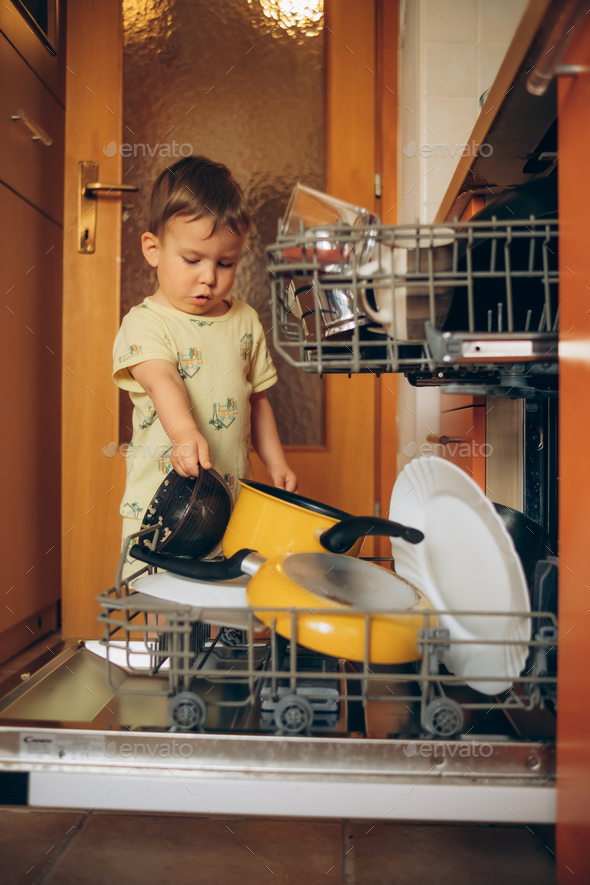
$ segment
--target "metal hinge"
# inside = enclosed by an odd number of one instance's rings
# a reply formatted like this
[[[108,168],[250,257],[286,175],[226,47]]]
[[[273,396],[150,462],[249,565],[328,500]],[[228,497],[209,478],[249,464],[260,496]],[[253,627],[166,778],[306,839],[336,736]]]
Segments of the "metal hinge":
[[[376,172],[375,177],[375,196],[379,198],[382,196],[381,190],[382,184],[381,174]]]
[[[372,514],[376,517],[380,517],[381,515],[381,505],[380,501],[375,501],[374,504],[374,514]]]

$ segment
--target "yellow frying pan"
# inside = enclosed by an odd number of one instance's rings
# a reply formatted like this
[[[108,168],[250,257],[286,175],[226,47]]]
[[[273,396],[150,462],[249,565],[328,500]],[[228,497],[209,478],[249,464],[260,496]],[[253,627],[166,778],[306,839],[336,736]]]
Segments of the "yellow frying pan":
[[[418,647],[419,630],[426,626],[435,626],[436,618],[423,616],[432,608],[424,594],[405,579],[378,566],[339,554],[313,552],[282,554],[266,559],[244,548],[224,563],[224,579],[246,573],[251,575],[247,588],[247,597],[258,618],[269,626],[274,619],[277,633],[291,639],[292,617],[290,610],[300,609],[295,615],[296,643],[324,654],[356,661],[364,661],[366,619],[369,623],[369,661],[378,664],[408,663],[422,657]],[[197,580],[220,580],[220,563],[182,559],[155,553],[136,544],[130,551],[132,556],[151,564]]]
[[[275,619],[277,633],[291,639],[292,619],[288,609],[305,609],[308,613],[296,615],[296,643],[321,653],[362,662],[365,651],[366,612],[369,613],[369,659],[372,663],[387,664],[405,663],[419,659],[418,639],[420,628],[435,625],[435,617],[425,619],[423,614],[432,608],[423,593],[403,578],[375,565],[340,555],[313,552],[282,555],[269,559],[252,575],[247,587],[247,597],[258,618],[268,625]],[[279,606],[277,611],[259,611],[258,607],[267,607]],[[247,572],[256,564],[244,561],[243,568]],[[398,610],[397,614],[382,614],[388,610]]]

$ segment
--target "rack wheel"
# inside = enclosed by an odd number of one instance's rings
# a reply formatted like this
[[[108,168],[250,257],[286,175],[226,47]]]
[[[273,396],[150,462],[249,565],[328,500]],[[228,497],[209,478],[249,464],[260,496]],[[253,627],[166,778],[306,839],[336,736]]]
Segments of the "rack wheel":
[[[169,721],[178,731],[187,732],[200,727],[204,724],[207,712],[205,703],[201,697],[193,692],[186,691],[178,694],[171,699],[169,703],[168,710]]]
[[[227,647],[236,647],[242,643],[242,631],[232,628],[226,628],[220,637],[220,641]]]
[[[459,704],[450,698],[444,697],[440,697],[429,703],[425,710],[423,722],[424,727],[433,734],[439,737],[450,738],[462,730],[464,723],[464,716],[463,711]]]
[[[278,732],[279,734],[294,735],[308,730],[312,723],[314,714],[310,703],[304,696],[296,695],[285,695],[278,703],[275,708],[274,717]]]

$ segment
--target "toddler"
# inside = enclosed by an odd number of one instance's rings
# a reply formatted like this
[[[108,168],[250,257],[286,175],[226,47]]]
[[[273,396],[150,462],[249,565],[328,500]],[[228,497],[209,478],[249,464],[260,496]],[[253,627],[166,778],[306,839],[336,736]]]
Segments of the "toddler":
[[[256,310],[230,294],[250,220],[242,191],[227,167],[203,157],[186,157],[163,171],[155,183],[151,197],[149,229],[141,238],[144,257],[157,270],[158,290],[128,312],[114,341],[114,383],[129,392],[133,405],[133,437],[128,453],[126,486],[121,508],[124,538],[139,530],[148,504],[168,471],[172,469],[184,477],[197,476],[200,467],[216,469],[228,483],[235,499],[239,489],[239,478],[252,476],[248,447],[252,445],[264,463],[276,487],[296,492],[297,478],[286,462],[266,390],[278,380]],[[135,559],[129,565],[140,567]]]

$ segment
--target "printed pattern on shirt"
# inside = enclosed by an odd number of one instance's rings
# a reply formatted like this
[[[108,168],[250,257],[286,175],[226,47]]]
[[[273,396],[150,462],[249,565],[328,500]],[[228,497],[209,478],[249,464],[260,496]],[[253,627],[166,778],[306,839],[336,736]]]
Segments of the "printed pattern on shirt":
[[[139,426],[139,430],[144,430],[151,426],[157,419],[157,412],[151,409],[150,408],[148,416],[144,420]]]
[[[143,349],[141,345],[133,344],[128,347],[129,352],[124,354],[119,357],[119,363],[124,362],[129,359],[136,356],[141,354]]]
[[[177,365],[178,371],[182,378],[185,379],[194,377],[200,369],[203,363],[203,358],[200,350],[196,347],[192,347],[187,351],[181,354],[177,351]]]
[[[120,513],[123,517],[139,519],[143,512],[143,508],[139,506],[138,502],[124,502],[121,506]]]
[[[235,399],[230,397],[225,403],[215,403],[213,406],[213,417],[209,420],[209,424],[213,426],[218,431],[231,426],[236,419],[238,411]]]
[[[161,452],[160,456],[158,460],[158,471],[165,476],[172,470],[171,459],[172,446],[169,446],[168,448]]]
[[[253,345],[253,335],[250,333],[245,333],[241,339],[240,344],[240,351],[242,360],[246,361],[250,355]]]

